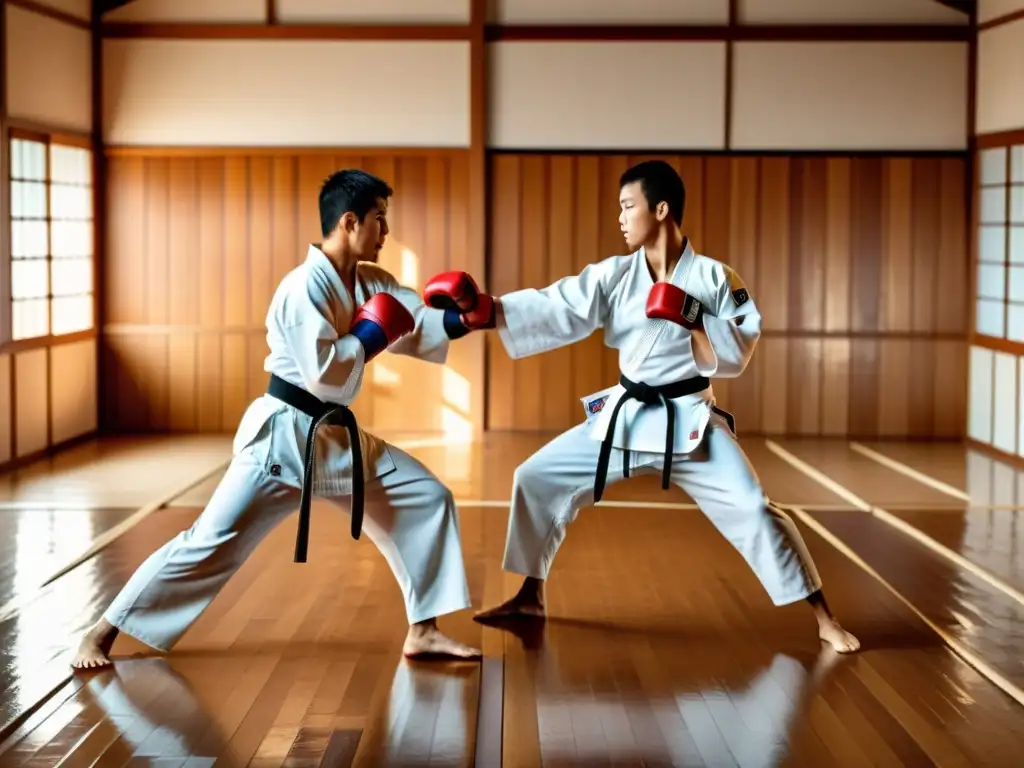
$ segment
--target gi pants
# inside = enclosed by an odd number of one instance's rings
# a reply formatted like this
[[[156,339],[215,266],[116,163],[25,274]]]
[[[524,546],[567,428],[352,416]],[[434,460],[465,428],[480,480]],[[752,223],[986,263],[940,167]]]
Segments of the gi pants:
[[[158,650],[169,651],[207,607],[265,536],[299,505],[300,491],[271,477],[248,449],[237,453],[207,506],[189,530],[183,531],[150,556],[133,575],[103,616],[111,625]],[[408,621],[413,623],[467,608],[471,605],[462,554],[457,515],[452,493],[424,465],[390,444],[388,448],[396,469],[366,483],[363,530],[385,557],[403,594]],[[347,496],[328,499],[348,511]]]
[[[788,516],[769,502],[753,469],[723,417],[712,412],[701,444],[691,455],[673,455],[671,481],[688,493],[715,527],[736,548],[754,572],[776,606],[804,599],[821,587],[820,577],[798,529]],[[519,466],[514,475],[512,503],[503,566],[505,570],[540,579],[546,579],[556,554],[580,508],[593,504],[593,490],[600,443],[589,436],[590,424],[583,423],[554,438]],[[630,475],[659,474],[664,466],[664,454],[629,451]],[[623,479],[624,450],[613,447],[607,474],[608,486]]]

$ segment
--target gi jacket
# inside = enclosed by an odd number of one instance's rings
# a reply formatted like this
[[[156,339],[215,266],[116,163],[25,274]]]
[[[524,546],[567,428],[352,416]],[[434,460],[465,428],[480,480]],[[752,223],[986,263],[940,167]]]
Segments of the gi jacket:
[[[373,295],[384,291],[399,299],[415,319],[414,331],[390,346],[387,351],[441,364],[445,363],[450,341],[443,327],[443,312],[426,306],[417,292],[402,286],[389,272],[374,264],[361,261],[356,268],[354,297],[346,288],[332,262],[314,245],[309,246],[306,261],[283,278],[271,302],[266,319],[269,352],[263,369],[311,393],[322,401],[351,405],[360,390],[365,369],[364,349],[358,340],[348,334],[355,311]],[[249,406],[236,431],[233,448],[236,454],[248,448],[269,474],[288,486],[301,487],[306,436],[312,419],[270,395],[262,395]],[[351,493],[352,471],[348,434],[343,426],[322,425],[317,432],[316,456],[313,492],[324,497]],[[378,477],[396,468],[384,441],[360,428],[359,432],[366,480]]]
[[[603,329],[605,345],[619,350],[620,372],[632,381],[658,386],[693,377],[736,377],[745,369],[761,333],[761,317],[751,296],[736,272],[723,263],[696,253],[688,241],[669,281],[705,305],[704,331],[691,331],[671,321],[646,318],[647,297],[655,282],[648,269],[644,250],[608,258],[584,268],[578,275],[568,276],[543,289],[525,289],[503,295],[497,324],[500,337],[510,357],[519,358],[546,352],[586,338],[599,328]],[[612,446],[635,451],[663,453],[666,445],[667,415],[664,404],[646,405],[631,398],[623,405],[616,423]],[[673,453],[688,453],[700,444],[715,399],[711,388],[670,400],[675,409]],[[603,441],[608,429],[609,415],[626,390],[619,384],[583,397],[593,440]]]

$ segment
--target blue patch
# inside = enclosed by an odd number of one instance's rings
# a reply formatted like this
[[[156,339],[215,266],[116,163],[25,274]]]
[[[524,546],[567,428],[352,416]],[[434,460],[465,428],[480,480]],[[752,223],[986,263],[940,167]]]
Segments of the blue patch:
[[[586,407],[588,415],[596,414],[602,410],[608,398],[607,395],[588,402]]]

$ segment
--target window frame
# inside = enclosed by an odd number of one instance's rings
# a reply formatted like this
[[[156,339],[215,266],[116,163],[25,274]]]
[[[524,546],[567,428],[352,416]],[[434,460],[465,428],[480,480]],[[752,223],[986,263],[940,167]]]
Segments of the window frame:
[[[8,124],[3,137],[3,172],[4,218],[3,251],[0,255],[0,302],[4,303],[0,316],[0,352],[9,352],[68,343],[99,336],[99,257],[100,229],[97,182],[98,178],[98,160],[95,142],[87,135],[16,126]],[[92,254],[91,258],[92,284],[91,298],[92,320],[90,328],[63,334],[53,334],[52,274],[49,282],[51,294],[47,296],[49,319],[48,334],[22,339],[13,340],[12,230],[13,216],[11,208],[12,148],[14,140],[24,140],[42,143],[46,146],[47,167],[46,171],[47,217],[48,229],[52,223],[50,203],[51,170],[49,166],[50,146],[54,144],[85,149],[90,152],[90,196],[92,204]],[[47,252],[47,270],[52,270],[53,255]],[[52,236],[49,241],[48,251],[52,250]]]
[[[1010,296],[1012,269],[1016,267],[1024,271],[1024,261],[1013,262],[1011,249],[1015,228],[1024,238],[1024,222],[1012,223],[1013,190],[1018,187],[1024,195],[1024,178],[1014,181],[1013,176],[1013,153],[1015,149],[1024,154],[1024,129],[977,136],[971,159],[971,210],[969,236],[971,307],[970,344],[1024,356],[1024,341],[1010,339],[1010,310],[1012,306],[1024,307],[1024,301],[1011,301]],[[980,297],[979,273],[982,262],[980,237],[984,226],[1002,226],[1004,230],[1002,267],[1004,271],[1003,282],[1002,315],[1003,331],[1001,336],[983,333],[978,330],[978,308]],[[1004,180],[998,185],[983,185],[983,158],[985,153],[992,150],[1005,150]],[[1001,222],[983,222],[982,191],[997,186],[1003,190],[1004,215]]]

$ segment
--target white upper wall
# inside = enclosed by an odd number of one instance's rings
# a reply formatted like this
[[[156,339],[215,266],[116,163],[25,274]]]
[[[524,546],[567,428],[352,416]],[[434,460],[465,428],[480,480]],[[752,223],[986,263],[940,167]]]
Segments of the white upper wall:
[[[712,149],[724,147],[725,47],[724,42],[598,42],[550,43],[530,41],[493,43],[490,52],[490,146],[502,148],[663,148],[688,147]],[[657,78],[638,76],[638,66],[648,72],[672,72],[679,99],[666,105],[662,102],[662,84]],[[657,120],[640,119],[636,110],[653,103],[661,103]]]
[[[814,43],[755,42],[735,44],[732,147],[747,149],[964,149],[967,145],[968,48],[966,43]]]
[[[470,0],[375,0],[371,2],[347,0],[276,0],[276,14],[279,23],[327,23],[408,24],[464,24],[470,21]]]
[[[953,10],[933,0],[738,0],[738,21],[742,23],[807,24],[937,24],[965,25],[969,22],[967,14]]]
[[[639,25],[670,24],[725,24],[728,20],[728,0],[630,0],[626,2],[619,0],[491,0],[490,20],[507,24],[618,24]]]
[[[469,44],[461,41],[166,40],[125,38],[104,41],[104,136],[110,144],[253,145],[467,146],[469,126]],[[501,41],[489,45],[489,144],[496,148],[633,149],[713,149],[726,147],[725,43],[718,41],[640,42]],[[736,43],[733,76],[732,145],[738,148],[859,150],[962,149],[967,146],[967,43],[770,43]],[[724,24],[730,0],[634,0],[633,7],[618,0],[490,0],[491,20],[511,24],[595,23],[600,24]],[[741,21],[756,24],[964,24],[967,17],[930,0],[739,0]],[[470,0],[276,0],[279,23],[465,23],[469,20]],[[137,0],[105,17],[110,21],[263,23],[267,0]],[[660,121],[640,121],[633,110],[661,99],[661,82],[640,72],[671,72],[678,98],[662,109]],[[344,74],[364,72],[372,65],[373,82]],[[350,99],[352,86],[366,89]]]
[[[617,24],[640,25],[663,24],[725,24],[728,20],[729,0],[588,0],[492,0],[491,20],[512,24],[580,24],[584,18],[588,24]],[[813,24],[861,24],[884,23],[942,24],[964,25],[968,23],[967,15],[948,8],[933,0],[738,0],[738,20],[742,23]]]
[[[92,58],[91,31],[6,3],[6,59],[8,112],[10,116],[62,129],[89,133],[92,129]]]
[[[469,146],[469,55],[467,42],[453,41],[176,40],[112,39],[104,40],[104,141],[119,145],[358,146]]]
[[[978,40],[977,81],[976,100],[976,133],[986,133],[1024,128],[1024,19],[979,32]]]
[[[1019,11],[1024,10],[1024,0],[978,0],[978,21],[981,23]]]
[[[353,0],[275,0],[277,20],[281,23],[372,23],[451,24],[468,23],[470,16],[470,0],[375,0],[371,3]],[[267,18],[267,0],[132,0],[134,1],[105,15],[104,20],[115,22],[208,22],[212,23],[231,22],[261,23]]]

